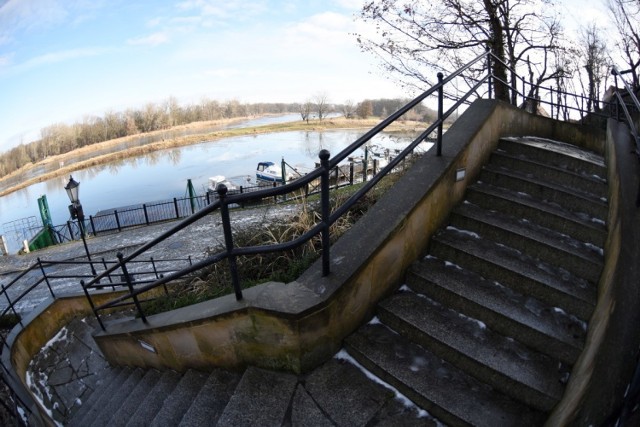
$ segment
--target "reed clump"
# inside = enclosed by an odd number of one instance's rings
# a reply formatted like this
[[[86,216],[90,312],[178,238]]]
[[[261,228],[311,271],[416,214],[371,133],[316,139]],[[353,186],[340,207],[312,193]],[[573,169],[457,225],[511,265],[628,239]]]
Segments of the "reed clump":
[[[287,283],[295,280],[315,261],[321,256],[321,238],[318,234],[309,240],[292,249],[281,251],[248,256],[237,256],[236,261],[241,288],[245,289],[263,283],[271,281]],[[320,207],[317,198],[295,200],[296,207],[294,214],[275,220],[265,220],[261,226],[235,230],[233,234],[234,246],[241,247],[266,246],[293,241],[321,222]],[[172,287],[170,294],[147,303],[144,310],[147,315],[175,309],[229,294],[234,292],[232,285],[228,261],[224,260],[201,270],[198,275],[186,284]],[[398,178],[400,174],[390,174],[364,196],[346,213],[330,226],[330,238],[332,243],[338,239],[375,204],[378,199]],[[342,205],[360,186],[351,186],[336,191],[331,195],[332,210]]]

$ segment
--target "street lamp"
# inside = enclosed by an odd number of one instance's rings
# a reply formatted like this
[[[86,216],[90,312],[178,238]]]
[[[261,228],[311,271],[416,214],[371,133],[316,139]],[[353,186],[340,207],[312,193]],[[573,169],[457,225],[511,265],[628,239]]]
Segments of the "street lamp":
[[[90,253],[87,245],[85,236],[84,217],[83,209],[79,199],[79,182],[75,181],[70,175],[70,179],[66,186],[64,187],[71,202],[68,208],[72,219],[77,219],[80,230],[81,236],[87,257],[94,277],[97,275],[91,259]]]

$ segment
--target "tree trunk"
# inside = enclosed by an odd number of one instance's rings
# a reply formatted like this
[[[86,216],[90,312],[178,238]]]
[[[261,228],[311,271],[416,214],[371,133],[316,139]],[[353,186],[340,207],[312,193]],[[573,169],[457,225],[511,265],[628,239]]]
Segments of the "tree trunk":
[[[507,82],[507,70],[505,65],[506,61],[505,52],[505,45],[503,27],[498,15],[497,9],[491,0],[483,0],[486,12],[488,13],[491,32],[490,48],[493,53],[499,60],[493,60],[492,65],[494,78],[495,95],[496,99],[502,100],[506,102],[510,102],[508,86],[504,83]]]

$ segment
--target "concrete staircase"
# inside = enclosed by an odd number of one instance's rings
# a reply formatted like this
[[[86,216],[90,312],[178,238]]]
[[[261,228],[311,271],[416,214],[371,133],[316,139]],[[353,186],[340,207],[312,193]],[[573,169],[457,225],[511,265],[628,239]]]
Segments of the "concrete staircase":
[[[437,425],[421,408],[448,425],[510,426],[541,425],[562,396],[573,365],[583,350],[588,320],[596,302],[596,285],[602,268],[606,210],[606,175],[602,159],[568,145],[534,138],[509,138],[502,140],[477,182],[469,187],[465,201],[451,212],[449,225],[432,238],[429,254],[415,262],[407,272],[406,283],[398,292],[378,304],[376,318],[345,339],[346,352],[306,375],[279,373],[251,367],[242,373],[217,370],[206,373],[190,370],[183,374],[108,366],[90,336],[96,321],[75,319],[64,334],[43,353],[41,365],[54,367],[33,375],[37,389],[38,378],[48,378],[48,385],[39,392],[61,424],[73,426],[108,426],[373,425]],[[357,363],[410,399],[420,408],[402,403],[392,391],[367,377],[354,363],[346,363],[343,358]]]
[[[447,424],[492,426],[541,425],[562,396],[572,368],[583,348],[588,321],[596,302],[596,287],[603,265],[602,249],[606,235],[607,194],[605,165],[602,158],[566,144],[535,138],[504,138],[482,171],[479,180],[468,189],[465,201],[451,213],[449,225],[432,238],[428,255],[414,263],[408,271],[405,286],[378,305],[376,318],[346,339],[345,348],[360,364]]]
[[[102,377],[106,380],[61,424],[71,426],[125,426],[129,427],[144,426],[190,427],[211,426],[342,426],[380,424],[411,426],[436,426],[435,421],[415,408],[404,405],[385,387],[368,379],[360,369],[342,359],[334,358],[308,375],[299,376],[250,367],[243,374],[218,369],[208,373],[190,370],[183,374],[175,372],[124,368],[115,368]]]

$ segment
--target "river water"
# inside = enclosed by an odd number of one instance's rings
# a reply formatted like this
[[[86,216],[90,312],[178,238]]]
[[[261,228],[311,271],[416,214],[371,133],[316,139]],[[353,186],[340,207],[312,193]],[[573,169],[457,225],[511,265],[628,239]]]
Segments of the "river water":
[[[223,175],[239,183],[255,179],[256,164],[261,161],[272,161],[278,164],[282,158],[290,165],[303,171],[312,169],[318,160],[318,154],[321,149],[327,149],[335,155],[367,131],[365,130],[297,131],[235,137],[171,149],[158,151],[141,156],[77,171],[71,174],[80,184],[80,197],[86,217],[102,210],[186,196],[187,179],[191,179],[198,194],[204,193],[210,176]],[[37,201],[41,195],[46,195],[54,225],[63,224],[70,218],[68,210],[69,200],[64,189],[69,177],[65,176],[38,183],[0,198],[0,233],[5,235],[11,254],[21,247],[20,241],[31,236],[22,236],[14,230],[23,218],[36,217],[37,224],[41,224]],[[411,135],[396,135],[384,134],[375,138],[371,143],[385,148],[402,149],[410,140]],[[252,120],[234,126],[252,126],[277,121],[299,120],[298,114]]]

